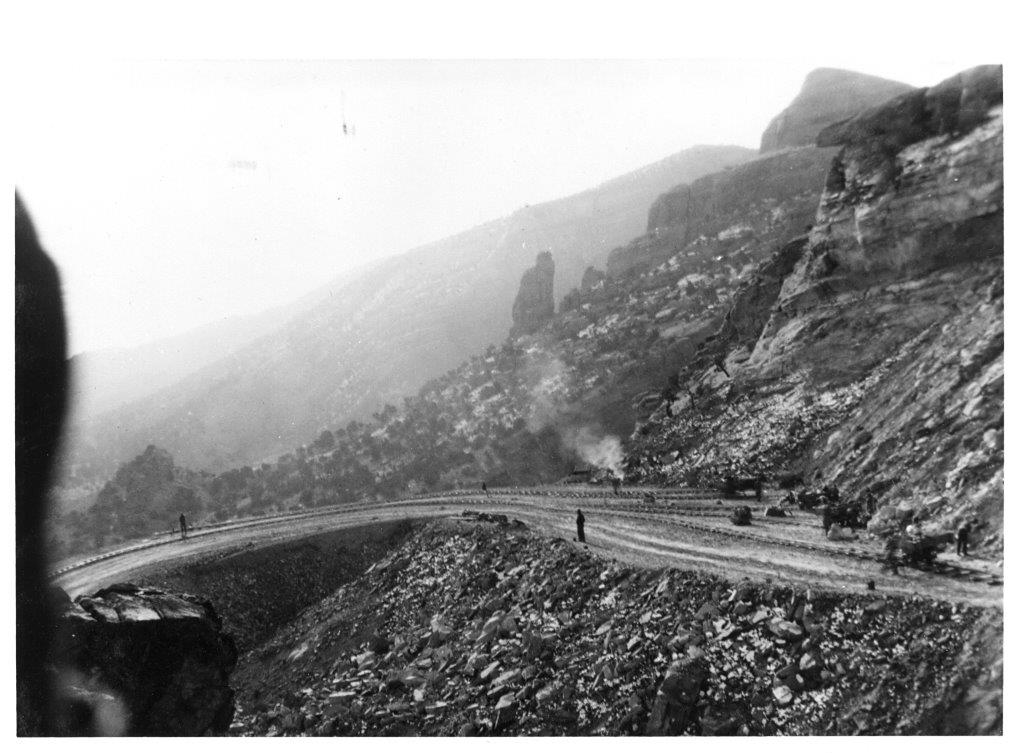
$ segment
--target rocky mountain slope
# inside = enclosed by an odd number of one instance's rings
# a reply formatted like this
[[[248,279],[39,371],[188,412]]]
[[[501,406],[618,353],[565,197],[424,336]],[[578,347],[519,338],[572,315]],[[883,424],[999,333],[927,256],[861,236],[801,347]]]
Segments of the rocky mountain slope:
[[[629,460],[634,477],[653,480],[706,482],[730,474],[777,473],[782,468],[802,471],[807,480],[839,481],[850,494],[872,491],[890,505],[879,517],[901,520],[916,513],[947,527],[978,515],[988,527],[990,545],[1001,546],[1003,396],[1002,229],[1002,69],[991,66],[971,70],[935,87],[912,91],[821,133],[819,144],[842,147],[830,170],[813,229],[771,259],[738,293],[728,322],[678,380],[686,388],[676,395],[672,417],[659,413],[637,429]]]
[[[350,581],[242,657],[235,678],[239,708],[232,732],[250,735],[550,735],[693,734],[716,735],[831,734],[993,734],[1002,730],[1001,677],[992,662],[992,647],[1001,644],[1001,614],[928,600],[795,591],[766,582],[730,582],[689,572],[640,570],[601,560],[562,539],[543,540],[508,522],[497,524],[431,524],[358,578]]]
[[[721,323],[735,283],[782,240],[811,220],[833,151],[810,147],[771,155],[695,184],[690,195],[719,194],[735,196],[719,214],[695,223],[692,240],[659,225],[624,250],[635,254],[633,269],[599,281],[565,296],[559,315],[551,317],[551,290],[542,317],[530,313],[532,334],[514,336],[423,386],[419,393],[396,406],[388,404],[366,421],[352,421],[339,429],[322,431],[315,440],[271,462],[227,471],[206,487],[212,500],[206,512],[219,517],[306,505],[335,503],[364,497],[381,498],[413,491],[489,483],[527,484],[560,479],[578,462],[614,468],[623,456],[619,438],[628,436],[635,423],[635,400],[666,380]],[[533,300],[537,268],[524,274],[524,286]]]
[[[610,252],[607,273],[589,267],[553,313],[550,280],[561,275],[546,259],[523,275],[517,328],[507,340],[432,381],[399,405],[387,404],[369,420],[349,422],[272,461],[210,477],[205,515],[217,518],[427,490],[492,484],[527,484],[557,480],[582,464],[629,474],[633,481],[710,486],[731,475],[800,473],[807,483],[837,482],[849,497],[871,493],[884,503],[875,521],[890,527],[917,515],[943,530],[977,515],[987,546],[1001,547],[1002,461],[1002,168],[1001,71],[982,67],[930,89],[914,90],[821,133],[821,146],[779,150],[664,193],[650,208],[647,233]]]
[[[560,271],[553,287],[560,297],[583,272],[613,248],[642,232],[649,204],[667,188],[751,158],[755,152],[741,147],[693,147],[652,165],[571,197],[523,208],[509,216],[379,263],[337,287],[322,302],[288,321],[279,321],[273,331],[167,388],[71,429],[64,484],[80,488],[153,442],[168,449],[186,466],[216,470],[265,459],[292,449],[322,429],[367,416],[385,402],[415,392],[423,383],[506,336],[520,274],[540,252],[550,252]]]

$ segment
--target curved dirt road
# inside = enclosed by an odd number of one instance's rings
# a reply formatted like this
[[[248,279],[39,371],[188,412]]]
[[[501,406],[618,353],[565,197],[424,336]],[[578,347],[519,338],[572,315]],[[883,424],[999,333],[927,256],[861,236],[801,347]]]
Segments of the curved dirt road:
[[[899,576],[881,573],[879,544],[873,541],[829,542],[824,538],[819,515],[800,511],[790,518],[766,518],[756,513],[752,526],[737,528],[728,521],[730,510],[744,500],[724,500],[714,491],[629,489],[619,496],[594,488],[540,487],[536,488],[492,490],[490,494],[453,492],[377,504],[350,505],[312,513],[239,522],[199,531],[183,542],[168,534],[85,562],[65,563],[53,580],[73,597],[119,581],[138,579],[151,569],[222,552],[298,539],[318,532],[405,518],[421,519],[457,515],[466,510],[505,514],[523,521],[540,534],[575,539],[575,509],[582,508],[586,516],[587,545],[597,554],[644,567],[670,566],[714,572],[729,577],[770,578],[778,582],[821,587],[837,591],[864,592],[867,581],[873,578],[879,593],[910,594],[987,606],[1002,606],[1001,575],[990,562],[972,559],[967,567],[945,554],[939,572],[925,572],[903,568]],[[643,500],[643,494],[654,490],[658,500],[652,503]]]

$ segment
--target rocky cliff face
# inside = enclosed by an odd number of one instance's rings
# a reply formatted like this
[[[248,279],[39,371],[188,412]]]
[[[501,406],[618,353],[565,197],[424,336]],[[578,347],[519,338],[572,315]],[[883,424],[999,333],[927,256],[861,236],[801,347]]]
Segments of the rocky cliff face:
[[[830,170],[807,256],[782,295],[784,304],[794,300],[821,279],[849,286],[865,275],[875,280],[886,275],[925,272],[942,266],[1002,255],[1002,80],[999,66],[987,66],[967,71],[932,88],[915,90],[821,133],[818,143],[843,148]]]
[[[1001,547],[1003,371],[1002,358],[1002,129],[1000,68],[986,67],[969,71],[932,88],[910,92],[823,133],[820,143],[842,147],[831,168],[812,231],[785,248],[739,288],[728,323],[705,348],[717,363],[698,360],[682,376],[687,389],[675,406],[676,419],[656,418],[637,433],[632,460],[639,477],[712,483],[727,474],[774,473],[793,467],[811,479],[838,481],[851,496],[869,490],[905,512],[927,515],[942,529],[977,514],[986,522],[985,541]]]
[[[738,246],[752,239],[762,240],[769,234],[776,238],[787,239],[805,230],[813,221],[822,188],[835,150],[807,147],[766,156],[678,187],[658,198],[649,211],[647,233],[624,247],[613,250],[608,256],[608,274],[613,280],[636,275],[653,268],[684,248],[702,239],[709,241],[731,240]]]
[[[512,310],[513,327],[510,334],[514,337],[523,334],[532,334],[549,321],[554,315],[554,282],[555,268],[551,253],[542,251],[537,257],[535,265],[524,273],[520,285]]]
[[[234,712],[234,694],[228,683],[237,658],[233,642],[222,630],[220,622],[211,605],[197,598],[123,584],[66,603],[59,625],[59,636],[53,662],[59,678],[61,732],[71,735],[96,734],[108,735],[191,736],[228,731]]]
[[[811,72],[807,77],[800,92],[791,104],[771,121],[762,136],[760,152],[765,153],[785,148],[815,144],[819,132],[826,127],[854,116],[863,111],[910,90],[911,86],[898,82],[840,69],[822,68]]]

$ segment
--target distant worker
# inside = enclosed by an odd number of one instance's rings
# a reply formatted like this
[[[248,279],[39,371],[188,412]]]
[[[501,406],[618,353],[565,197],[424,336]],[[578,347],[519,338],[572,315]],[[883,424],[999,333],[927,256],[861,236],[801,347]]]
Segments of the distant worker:
[[[486,482],[484,481],[482,484],[482,489],[483,493],[489,497],[489,494]]]
[[[179,523],[181,536],[182,540],[187,539],[187,522],[185,517],[182,512],[179,516]]]
[[[972,525],[972,521],[963,524],[958,530],[956,535],[957,549],[957,555],[963,557],[967,557],[968,555],[969,536],[973,527]]]
[[[756,481],[755,494],[756,492],[756,499],[758,502],[762,501],[763,491],[763,481],[761,477],[758,477]]]
[[[621,484],[621,480],[617,476],[613,476],[612,481],[613,493],[617,496],[619,495]]]
[[[581,509],[578,509],[576,518],[577,532],[577,538],[580,543],[585,543],[585,535],[584,528],[585,518]]]
[[[886,539],[883,572],[890,569],[893,575],[899,575],[898,564],[899,562],[900,548],[899,540],[897,534],[892,534]]]
[[[877,512],[878,500],[876,495],[870,491],[865,493],[864,502],[864,507],[869,515],[873,515]]]
[[[823,526],[825,534],[827,535],[832,524],[832,514],[830,509],[826,506],[825,510],[823,512]]]

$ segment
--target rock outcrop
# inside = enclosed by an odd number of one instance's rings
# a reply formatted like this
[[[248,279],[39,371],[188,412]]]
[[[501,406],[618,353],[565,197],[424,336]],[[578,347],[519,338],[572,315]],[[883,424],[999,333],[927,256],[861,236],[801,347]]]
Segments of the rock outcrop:
[[[808,478],[838,484],[849,497],[869,492],[880,497],[884,513],[894,521],[915,513],[942,532],[976,515],[985,523],[979,538],[996,549],[1002,547],[1003,331],[1002,285],[1003,215],[1001,68],[989,65],[967,71],[931,88],[912,91],[822,132],[818,144],[842,148],[833,161],[811,232],[786,246],[739,285],[726,323],[680,377],[685,389],[673,408],[676,418],[655,416],[636,433],[630,461],[637,477],[670,482],[714,483],[729,475],[775,474],[795,466]]]
[[[687,246],[703,238],[712,241],[732,240],[737,247],[753,239],[763,240],[766,236],[786,240],[804,231],[811,225],[829,167],[836,150],[807,147],[760,158],[678,187],[658,198],[649,211],[647,233],[624,247],[613,250],[608,257],[608,276],[613,279],[638,275],[657,266]]]
[[[66,603],[58,628],[58,640],[53,663],[59,679],[61,730],[64,734],[123,734],[149,736],[193,736],[227,731],[234,713],[234,695],[228,681],[237,659],[233,640],[222,631],[219,618],[210,604],[196,597],[119,584]]]
[[[818,144],[843,147],[830,170],[802,271],[789,280],[781,298],[784,305],[818,280],[831,277],[833,292],[838,284],[849,285],[864,275],[875,281],[887,273],[903,274],[927,272],[939,267],[1003,254],[1002,75],[1000,66],[984,66],[964,72],[932,88],[915,90],[822,132]]]
[[[802,235],[785,244],[760,266],[755,273],[741,283],[737,290],[731,307],[717,339],[730,344],[742,343],[752,346],[760,336],[777,303],[778,296],[783,284],[805,252],[809,236]]]
[[[791,104],[771,121],[761,137],[761,154],[786,148],[814,144],[820,131],[826,127],[854,116],[862,111],[885,102],[895,96],[911,90],[910,86],[903,83],[841,69],[821,68],[808,73],[801,90]]]
[[[554,316],[555,311],[554,296],[554,280],[555,268],[551,253],[542,251],[537,257],[535,265],[523,274],[519,290],[514,303],[512,313],[513,325],[510,336],[534,333]]]
[[[602,284],[606,277],[605,273],[597,269],[592,266],[588,266],[584,272],[580,286],[580,292],[583,294],[589,293]]]

